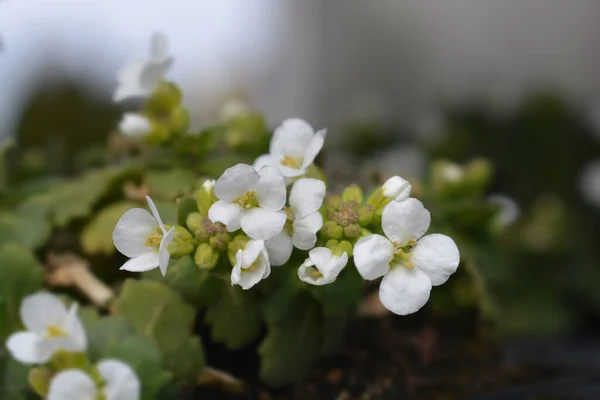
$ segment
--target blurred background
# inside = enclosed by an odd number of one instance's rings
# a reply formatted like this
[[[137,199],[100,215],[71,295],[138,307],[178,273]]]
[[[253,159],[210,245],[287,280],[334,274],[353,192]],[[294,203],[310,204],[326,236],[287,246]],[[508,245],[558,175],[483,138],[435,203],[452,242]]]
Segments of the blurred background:
[[[481,266],[499,313],[501,331],[512,338],[576,338],[581,343],[593,343],[600,332],[600,50],[597,44],[600,6],[597,0],[525,0],[481,1],[475,0],[379,1],[339,0],[330,1],[222,0],[217,2],[117,0],[6,0],[0,3],[0,138],[14,137],[25,147],[50,149],[58,155],[52,167],[70,169],[62,163],[82,148],[104,141],[108,132],[115,129],[123,111],[134,104],[115,105],[111,100],[116,72],[130,57],[146,55],[150,36],[157,31],[167,34],[175,64],[168,77],[181,85],[194,125],[201,126],[215,121],[227,100],[238,99],[263,112],[272,127],[287,117],[298,116],[330,131],[325,167],[340,184],[368,179],[371,173],[398,174],[411,179],[427,179],[430,162],[441,158],[461,165],[479,156],[490,160],[495,175],[487,194],[502,194],[513,201],[501,237],[502,247],[494,252],[483,250]],[[600,358],[592,352],[569,352],[600,366]],[[356,168],[337,168],[351,162]]]

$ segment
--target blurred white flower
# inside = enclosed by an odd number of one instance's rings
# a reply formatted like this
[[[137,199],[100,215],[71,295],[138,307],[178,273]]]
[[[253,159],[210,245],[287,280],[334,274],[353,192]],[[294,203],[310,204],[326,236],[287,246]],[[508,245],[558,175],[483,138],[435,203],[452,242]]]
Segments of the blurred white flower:
[[[384,183],[382,187],[384,196],[396,201],[401,201],[407,199],[410,195],[412,187],[408,181],[398,176],[393,176]]]
[[[600,208],[600,160],[595,160],[588,164],[584,169],[581,175],[580,182],[580,190],[584,199],[590,204]]]
[[[312,127],[307,123],[300,119],[286,119],[275,131],[271,140],[269,154],[263,155],[256,159],[254,166],[258,169],[266,165],[276,166],[285,178],[289,179],[305,175],[307,168],[311,165],[323,146],[326,134],[326,130],[321,130],[315,133]]]
[[[141,385],[138,377],[129,365],[117,360],[108,360],[100,361],[96,366],[99,374],[103,381],[103,386],[99,388],[94,381],[91,376],[79,369],[70,369],[62,371],[55,375],[50,383],[47,400],[138,400],[140,397]]]
[[[249,240],[246,245],[245,249],[239,250],[236,254],[236,261],[231,274],[231,281],[232,285],[240,285],[245,290],[249,289],[262,280],[267,278],[270,274],[271,269],[270,265],[269,256],[262,240]]]
[[[379,295],[383,305],[395,314],[404,315],[414,313],[426,304],[429,298],[431,287],[443,284],[457,269],[460,257],[457,246],[450,237],[440,234],[432,234],[422,237],[430,226],[430,214],[417,199],[409,198],[400,202],[393,201],[386,206],[382,215],[382,227],[386,237],[376,234],[361,238],[356,244],[353,251],[354,261],[358,271],[364,279],[373,280],[383,276],[379,291]]]
[[[173,58],[168,55],[168,44],[166,36],[160,33],[156,33],[152,36],[150,50],[150,57],[147,59],[135,59],[130,61],[121,69],[117,75],[118,85],[113,96],[113,100],[117,102],[133,97],[144,97],[151,94],[159,80],[163,78],[166,73],[173,63]]]
[[[80,352],[85,350],[87,346],[87,341],[84,329],[77,315],[78,306],[74,303],[68,310],[59,298],[49,293],[43,292],[26,297],[22,302],[20,308],[21,321],[27,330],[15,333],[7,339],[7,348],[16,360],[25,364],[42,364],[47,362],[56,351],[62,350],[74,352]]]
[[[125,113],[122,118],[119,124],[119,129],[124,136],[135,138],[140,137],[145,135],[149,133],[152,129],[151,124],[148,118],[140,114],[136,113]]]
[[[309,256],[299,268],[298,273],[299,279],[307,283],[314,285],[324,285],[334,282],[341,271],[346,265],[348,261],[348,257],[346,251],[339,255],[333,255],[331,249],[324,247],[318,247],[313,249],[309,252]]]
[[[289,260],[294,246],[299,249],[304,250],[308,250],[314,247],[317,239],[316,233],[320,230],[323,224],[323,220],[319,210],[322,205],[326,190],[324,182],[316,179],[308,178],[304,178],[297,181],[292,187],[290,192],[289,201],[290,207],[285,209],[290,230],[286,225],[278,235],[266,241],[265,245],[269,253],[272,266],[279,266],[284,264]]]
[[[237,164],[224,172],[214,185],[214,194],[219,200],[210,207],[208,215],[212,222],[222,222],[231,233],[241,228],[249,237],[258,240],[268,240],[279,234],[283,228],[286,220],[286,214],[282,209],[286,201],[286,189],[285,182],[278,169],[271,166],[264,167],[258,171],[248,164]]]
[[[520,213],[520,209],[517,203],[511,198],[507,196],[499,194],[493,194],[488,197],[488,203],[498,206],[499,212],[494,219],[500,226],[504,227],[513,224],[519,217]]]
[[[170,259],[170,254],[168,248],[173,239],[174,227],[167,232],[155,206],[152,200],[146,195],[146,199],[152,214],[141,208],[135,208],[128,211],[119,219],[113,232],[113,241],[118,251],[130,258],[120,269],[135,272],[144,272],[160,266],[161,275],[165,276]]]

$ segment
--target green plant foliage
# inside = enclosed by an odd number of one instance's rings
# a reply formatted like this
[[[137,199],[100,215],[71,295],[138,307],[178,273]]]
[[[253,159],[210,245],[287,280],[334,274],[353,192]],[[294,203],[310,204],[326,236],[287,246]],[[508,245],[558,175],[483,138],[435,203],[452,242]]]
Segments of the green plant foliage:
[[[172,372],[177,381],[190,383],[195,381],[204,365],[203,351],[197,337],[189,337],[195,315],[193,308],[185,303],[181,297],[167,286],[155,282],[143,280],[127,280],[124,285],[120,296],[115,304],[116,311],[141,333],[155,342],[163,353],[166,368]],[[181,358],[186,357],[185,363]]]
[[[24,247],[18,244],[11,243],[0,246],[0,258],[2,261],[2,266],[0,269],[0,340],[4,340],[10,333],[15,331],[21,327],[20,315],[19,311],[21,302],[24,297],[38,291],[42,288],[42,272],[33,254]]]
[[[144,182],[147,184],[150,189],[152,196],[158,199],[173,201],[182,195],[189,193],[197,182],[198,179],[195,173],[189,170],[181,169],[173,169],[165,171],[150,171],[145,174]]]
[[[3,400],[28,400],[39,399],[39,397],[29,388],[27,376],[28,376],[29,367],[19,363],[12,359],[4,347],[0,347],[0,398]]]
[[[181,197],[177,199],[177,223],[182,226],[185,226],[188,215],[194,212],[198,212],[197,203],[195,196],[184,196],[186,197]]]
[[[81,233],[80,240],[83,250],[88,254],[102,254],[111,255],[116,251],[112,237],[112,233],[120,217],[128,210],[139,206],[137,203],[129,201],[121,201],[110,205],[98,212],[94,216]]]
[[[4,244],[12,242],[16,242],[31,249],[35,249],[41,247],[49,239],[51,232],[51,226],[46,216],[47,209],[41,204],[32,203],[22,205],[13,212],[8,212],[0,213],[0,244]]]

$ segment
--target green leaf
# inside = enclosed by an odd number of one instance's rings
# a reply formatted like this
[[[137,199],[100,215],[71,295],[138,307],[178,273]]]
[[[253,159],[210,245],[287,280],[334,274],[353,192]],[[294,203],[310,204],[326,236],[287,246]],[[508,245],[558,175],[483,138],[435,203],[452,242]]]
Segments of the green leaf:
[[[320,344],[320,336],[317,307],[309,301],[294,310],[290,310],[282,322],[267,322],[268,334],[260,346],[261,363],[260,374],[261,379],[271,386],[277,387],[298,382],[304,377],[319,354]]]
[[[16,244],[5,244],[0,247],[0,260],[2,260],[2,265],[0,268],[0,340],[2,340],[10,334],[21,327],[19,311],[21,302],[24,297],[38,291],[42,288],[43,277],[42,272],[33,254],[23,246]]]
[[[30,367],[22,364],[12,359],[6,350],[2,346],[0,349],[0,399],[5,400],[27,400],[40,399],[29,387],[28,380],[28,372]]]
[[[188,215],[194,212],[198,212],[197,204],[195,196],[191,195],[193,196],[188,196],[177,199],[177,223],[185,228]]]
[[[119,317],[109,316],[98,320],[94,325],[93,330],[87,330],[89,343],[89,353],[93,362],[98,362],[104,359],[117,359],[124,362],[133,368],[142,383],[142,399],[147,400],[154,399],[157,393],[171,380],[172,374],[163,368],[163,357],[158,347],[153,341],[139,333],[123,319]]]
[[[343,316],[348,314],[358,303],[362,298],[364,282],[353,265],[347,265],[334,282],[328,285],[320,286],[306,285],[315,299],[322,305],[324,314],[330,316]]]
[[[183,382],[194,382],[205,363],[201,346],[190,337],[190,333],[195,317],[195,310],[185,303],[181,297],[167,286],[155,282],[144,280],[129,280],[125,281],[121,294],[115,305],[116,311],[145,336],[155,341],[162,352],[165,359],[165,365],[173,373],[176,380]],[[183,354],[187,354],[189,359],[183,365],[180,358]]]
[[[172,201],[182,195],[189,193],[197,182],[197,177],[192,171],[184,169],[172,169],[165,171],[151,171],[146,174],[145,178],[145,182],[149,187],[152,195],[159,199],[164,200]]]
[[[233,350],[241,348],[250,343],[259,336],[261,328],[261,319],[260,306],[254,296],[253,292],[243,290],[239,287],[230,285],[228,282],[220,281],[220,294],[218,298],[209,304],[205,316],[205,320],[211,327],[211,336],[213,340],[224,343],[228,348]]]
[[[80,238],[81,245],[84,251],[88,254],[101,254],[110,255],[114,253],[116,249],[112,238],[112,234],[117,222],[126,211],[138,207],[137,203],[129,201],[121,201],[107,206],[94,216],[84,229]]]

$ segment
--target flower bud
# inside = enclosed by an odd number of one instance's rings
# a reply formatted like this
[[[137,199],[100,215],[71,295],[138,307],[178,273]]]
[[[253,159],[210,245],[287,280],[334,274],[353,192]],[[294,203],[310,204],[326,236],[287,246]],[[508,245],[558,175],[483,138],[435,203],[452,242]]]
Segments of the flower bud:
[[[194,249],[194,238],[188,230],[182,226],[176,225],[174,233],[173,240],[168,247],[169,252],[172,257],[177,258],[187,255],[192,253]]]
[[[204,228],[203,224],[203,220],[204,218],[199,212],[196,212],[188,214],[186,221],[186,225],[189,230],[194,233],[199,230]]]
[[[398,176],[394,176],[386,181],[382,186],[383,194],[386,197],[396,201],[401,201],[409,197],[411,192],[412,187],[408,181]]]
[[[170,116],[169,125],[172,131],[176,133],[181,133],[185,131],[188,127],[189,123],[189,114],[186,108],[181,107],[177,107],[172,111]]]
[[[367,205],[361,206],[358,211],[358,221],[360,225],[368,225],[371,223],[374,216],[375,210],[373,206],[368,204]]]
[[[334,221],[326,221],[323,225],[320,231],[321,236],[326,239],[339,239],[344,234],[344,229]]]
[[[331,195],[333,196],[328,196],[325,200],[325,204],[328,211],[333,212],[337,211],[341,205],[342,201],[341,197],[336,195]]]
[[[152,114],[158,116],[168,114],[181,105],[182,101],[182,94],[179,88],[175,84],[164,81],[161,81],[157,86],[151,96],[147,101],[145,108]]]
[[[249,238],[243,235],[239,235],[234,238],[234,240],[228,243],[228,257],[231,263],[231,265],[235,265],[236,261],[236,255],[239,250],[244,250],[249,239]]]
[[[171,132],[168,126],[156,121],[152,121],[151,124],[152,128],[146,137],[147,143],[154,145],[158,145],[168,141],[171,136]]]
[[[383,188],[377,188],[369,197],[367,201],[367,204],[373,206],[376,211],[383,208],[389,201],[389,199],[384,196]]]
[[[345,227],[344,228],[344,233],[346,237],[352,238],[356,237],[360,234],[361,230],[361,226],[358,224],[351,224]]]
[[[71,352],[64,350],[59,350],[53,354],[50,360],[50,365],[56,370],[60,371],[68,369],[86,369],[88,362],[87,356],[85,353],[75,352]]]
[[[194,256],[194,261],[198,268],[203,269],[213,269],[216,265],[219,259],[220,254],[218,250],[213,249],[210,244],[206,243],[201,243],[198,247]]]
[[[472,161],[468,164],[466,168],[465,179],[471,186],[481,188],[485,188],[491,180],[493,172],[490,162],[484,159],[477,159]]]
[[[223,233],[219,233],[215,235],[216,236],[210,238],[209,241],[210,246],[214,248],[215,249],[222,250],[226,250],[228,247],[229,240],[229,236],[227,234]]]
[[[35,367],[30,370],[28,374],[28,382],[33,391],[44,399],[47,395],[52,377],[52,373],[49,368],[43,367]]]
[[[360,205],[363,201],[363,193],[362,189],[358,186],[354,184],[351,185],[347,187],[346,187],[342,193],[342,201],[347,203],[353,201]]]
[[[214,191],[215,180],[205,180],[201,187],[196,194],[197,206],[199,211],[202,216],[208,216],[208,211],[212,205],[217,201]]]
[[[353,246],[351,242],[349,241],[344,240],[339,243],[338,249],[339,255],[343,254],[344,252],[347,253],[348,257],[352,257],[353,251]]]

